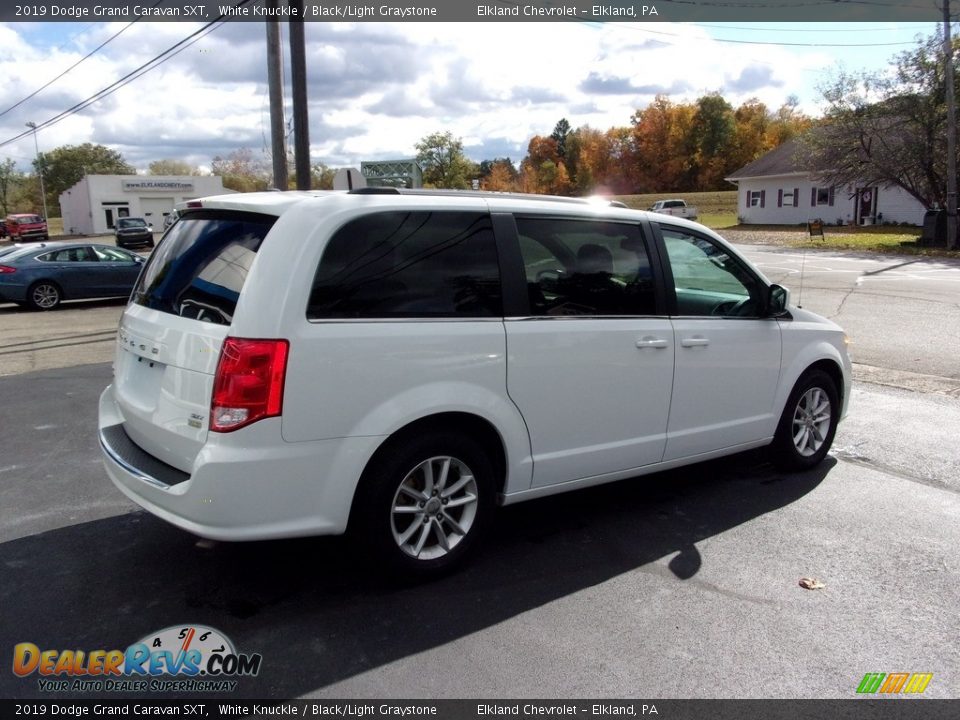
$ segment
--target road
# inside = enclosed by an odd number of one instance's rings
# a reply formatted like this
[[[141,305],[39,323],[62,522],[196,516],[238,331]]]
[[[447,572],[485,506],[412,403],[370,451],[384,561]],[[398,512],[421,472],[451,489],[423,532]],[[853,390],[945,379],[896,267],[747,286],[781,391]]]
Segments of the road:
[[[791,288],[794,301],[841,324],[852,339],[851,352],[858,380],[914,389],[960,395],[960,261],[892,256],[871,256],[819,251],[805,253],[768,246],[740,245],[741,250],[772,280]],[[123,307],[122,301],[70,302],[54,313],[34,313],[10,304],[0,304],[0,376],[41,369],[109,361],[112,356],[112,342]]]
[[[787,477],[774,471],[759,452],[506,508],[480,558],[462,573],[425,585],[390,585],[342,538],[323,538],[240,544],[205,544],[134,507],[106,480],[95,436],[96,396],[109,381],[112,340],[123,302],[100,302],[43,314],[0,305],[0,396],[3,400],[0,461],[0,649],[30,641],[44,648],[118,649],[170,625],[201,623],[223,631],[242,652],[260,652],[265,660],[260,676],[243,679],[231,698],[672,697],[850,698],[866,672],[933,672],[925,697],[960,697],[960,453],[957,449],[960,401],[950,394],[957,381],[957,302],[952,297],[960,271],[954,264],[926,260],[909,269],[900,261],[749,247],[745,250],[771,278],[798,288],[799,263],[805,264],[803,305],[838,318],[853,336],[859,372],[882,384],[855,382],[849,416],[840,427],[831,457],[817,471]],[[43,697],[34,678],[22,679],[0,672],[0,698]],[[890,377],[933,392],[888,388]],[[820,591],[800,588],[803,576],[825,583]],[[921,307],[938,322],[909,316]]]
[[[131,506],[107,480],[98,457],[94,432],[96,396],[109,379],[109,365],[101,364],[0,377],[5,413],[4,452],[0,475],[0,607],[0,649],[28,641],[45,648],[121,649],[154,631],[177,624],[202,623],[226,633],[241,651],[264,655],[261,675],[243,679],[232,698],[519,697],[852,697],[865,672],[933,672],[926,697],[957,697],[960,686],[960,556],[960,475],[951,430],[960,424],[960,403],[951,398],[863,385],[853,397],[856,414],[840,427],[836,454],[814,473],[780,476],[757,453],[506,508],[478,561],[457,575],[421,586],[390,585],[342,538],[235,544],[206,544]],[[0,672],[0,698],[41,697],[35,678],[22,679]],[[934,419],[936,434],[915,454],[910,447]],[[805,576],[824,582],[822,590],[805,590],[797,583]]]
[[[820,251],[803,252],[775,247],[742,245],[740,249],[772,280],[792,289],[792,301],[833,320],[844,327],[851,339],[851,355],[854,362],[865,365],[960,380],[960,260],[857,254]]]

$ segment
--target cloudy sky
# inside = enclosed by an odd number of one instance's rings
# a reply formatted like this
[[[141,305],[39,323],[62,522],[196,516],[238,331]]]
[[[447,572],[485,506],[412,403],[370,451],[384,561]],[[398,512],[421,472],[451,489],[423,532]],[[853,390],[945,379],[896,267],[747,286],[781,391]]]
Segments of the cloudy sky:
[[[881,69],[894,54],[913,47],[916,36],[934,33],[931,23],[760,24],[536,23],[306,23],[311,159],[339,168],[366,160],[412,157],[416,140],[431,132],[448,130],[462,138],[468,155],[475,160],[506,156],[521,160],[532,135],[549,134],[562,116],[574,127],[587,124],[600,129],[628,125],[631,114],[662,92],[675,101],[688,101],[717,90],[734,105],[755,96],[774,109],[794,94],[809,115],[822,112],[817,88],[837,67]],[[100,101],[38,132],[40,151],[66,144],[100,143],[120,151],[131,164],[144,171],[151,161],[170,157],[208,168],[212,157],[245,147],[259,154],[270,145],[264,25],[250,21],[221,24],[183,49],[179,54]],[[42,124],[87,99],[203,27],[187,23],[5,23],[0,28],[0,159],[11,157],[25,170],[34,155],[34,140],[24,123]],[[117,33],[115,39],[34,97],[23,100]]]

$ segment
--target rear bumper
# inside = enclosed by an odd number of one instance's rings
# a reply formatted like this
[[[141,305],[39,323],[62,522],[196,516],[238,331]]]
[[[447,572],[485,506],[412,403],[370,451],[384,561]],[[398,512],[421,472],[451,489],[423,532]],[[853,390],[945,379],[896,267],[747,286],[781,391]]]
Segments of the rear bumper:
[[[0,284],[0,302],[24,302],[26,299],[26,293],[27,287],[22,285],[10,284]]]
[[[45,240],[49,239],[49,235],[47,230],[30,230],[28,231],[22,231],[10,237],[13,242]]]
[[[214,433],[193,462],[192,472],[186,473],[167,465],[134,443],[123,430],[123,419],[110,386],[101,394],[99,412],[99,436],[102,459],[110,479],[128,498],[158,517],[196,535],[217,540],[232,541],[343,533],[346,528],[355,488],[367,460],[383,438],[355,438],[288,444],[280,438],[280,419],[264,420],[238,432],[222,435]]]
[[[135,245],[147,245],[153,242],[153,233],[146,233],[148,234],[130,235],[119,235],[115,237],[115,241],[118,246]]]

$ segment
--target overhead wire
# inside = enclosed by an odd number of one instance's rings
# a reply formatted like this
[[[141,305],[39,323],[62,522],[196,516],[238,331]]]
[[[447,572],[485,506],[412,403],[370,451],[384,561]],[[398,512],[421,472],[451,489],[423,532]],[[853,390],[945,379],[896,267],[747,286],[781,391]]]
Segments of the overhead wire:
[[[216,18],[182,40],[176,43],[111,84],[78,103],[50,118],[11,138],[0,142],[0,148],[29,136],[36,131],[50,127],[109,96],[126,85],[171,59],[203,37],[216,29],[227,14],[221,14]],[[253,0],[242,0],[231,7],[237,8],[247,4]]]
[[[107,40],[58,75],[36,90],[4,110],[0,111],[0,118],[8,113],[34,97],[51,85],[66,75],[82,63],[91,57],[127,30],[135,23],[139,21],[139,18],[129,23]],[[154,6],[158,5],[165,0],[156,0]]]

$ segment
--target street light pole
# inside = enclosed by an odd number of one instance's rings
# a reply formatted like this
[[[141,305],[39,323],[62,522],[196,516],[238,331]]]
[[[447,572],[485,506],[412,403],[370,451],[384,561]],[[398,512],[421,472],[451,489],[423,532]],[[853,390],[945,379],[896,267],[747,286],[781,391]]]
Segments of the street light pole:
[[[43,209],[43,214],[44,220],[48,220],[48,214],[43,175],[43,166],[39,151],[37,136],[37,125],[33,122],[29,122],[25,125],[32,129],[34,134],[37,168],[39,178]]]
[[[945,69],[945,84],[947,112],[947,191],[946,195],[947,211],[946,225],[947,231],[946,245],[949,250],[957,247],[957,168],[956,145],[957,133],[954,82],[954,74],[950,19],[950,5],[949,0],[943,0],[944,41],[943,45]]]

